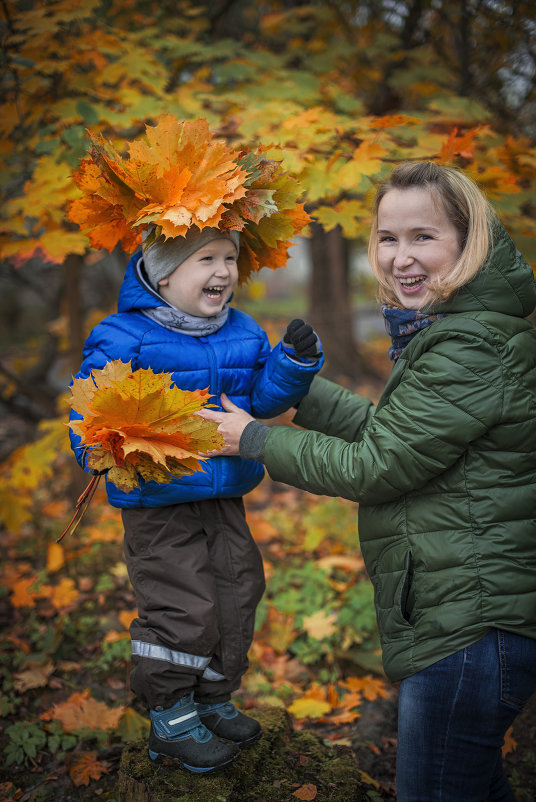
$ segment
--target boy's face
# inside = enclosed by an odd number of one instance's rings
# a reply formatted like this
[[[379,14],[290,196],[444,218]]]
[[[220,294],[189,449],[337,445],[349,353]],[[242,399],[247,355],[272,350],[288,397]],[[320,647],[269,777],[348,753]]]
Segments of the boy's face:
[[[219,313],[232,294],[238,279],[237,254],[236,248],[230,239],[221,237],[206,244],[183,262],[169,275],[158,282],[159,293],[168,303],[190,315],[201,317],[209,317]]]

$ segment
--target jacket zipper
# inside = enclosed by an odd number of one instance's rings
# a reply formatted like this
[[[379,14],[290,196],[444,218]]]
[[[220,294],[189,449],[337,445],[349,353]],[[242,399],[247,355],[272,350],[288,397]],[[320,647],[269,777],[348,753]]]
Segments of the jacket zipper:
[[[200,338],[207,349],[210,361],[210,384],[209,391],[217,400],[218,405],[220,405],[220,390],[219,373],[218,373],[216,356],[211,344],[208,342],[208,338]],[[214,479],[215,497],[218,497],[220,493],[221,477],[221,470],[220,461],[217,457],[212,459],[212,470]]]

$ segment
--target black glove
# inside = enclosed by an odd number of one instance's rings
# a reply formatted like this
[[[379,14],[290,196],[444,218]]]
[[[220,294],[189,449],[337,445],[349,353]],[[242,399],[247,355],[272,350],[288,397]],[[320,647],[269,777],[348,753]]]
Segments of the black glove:
[[[283,339],[283,345],[292,348],[297,357],[303,357],[316,358],[320,356],[321,352],[321,345],[318,336],[312,327],[300,319],[294,319],[288,325],[286,333]]]

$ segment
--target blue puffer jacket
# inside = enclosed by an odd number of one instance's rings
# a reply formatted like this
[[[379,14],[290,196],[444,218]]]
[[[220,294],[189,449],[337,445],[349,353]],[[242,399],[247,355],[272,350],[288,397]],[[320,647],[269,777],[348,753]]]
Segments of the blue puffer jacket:
[[[92,369],[102,369],[109,360],[131,361],[132,369],[151,368],[155,373],[172,372],[175,385],[184,390],[208,389],[215,396],[211,401],[218,405],[221,392],[225,392],[233,402],[257,418],[272,418],[291,407],[308,392],[311,381],[322,365],[323,357],[315,364],[299,364],[288,357],[280,343],[271,350],[267,335],[251,316],[231,308],[226,322],[221,329],[207,337],[194,337],[166,329],[143,314],[142,309],[161,306],[166,302],[139,279],[137,268],[140,254],[136,253],[129,262],[119,296],[118,312],[107,317],[94,328],[84,346],[83,362],[77,377],[87,378]],[[202,470],[167,484],[140,481],[139,487],[126,494],[110,482],[106,483],[109,502],[116,507],[155,507],[215,497],[238,497],[250,491],[262,480],[264,470],[262,464],[233,456],[212,458],[204,462]],[[71,443],[78,461],[85,468],[84,452],[78,436],[71,433]],[[72,412],[71,419],[79,418],[78,413]]]

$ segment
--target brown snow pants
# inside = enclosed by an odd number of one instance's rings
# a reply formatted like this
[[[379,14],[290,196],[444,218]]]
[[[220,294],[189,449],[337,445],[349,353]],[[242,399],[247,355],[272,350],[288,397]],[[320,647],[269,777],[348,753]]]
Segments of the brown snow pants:
[[[132,690],[148,709],[168,709],[182,696],[193,689],[195,701],[204,703],[227,700],[240,686],[241,678],[248,666],[248,651],[253,638],[255,611],[265,589],[262,559],[246,522],[242,498],[212,499],[154,508],[135,508],[122,510],[126,564],[136,597],[138,612],[130,627],[134,665],[130,680]]]

